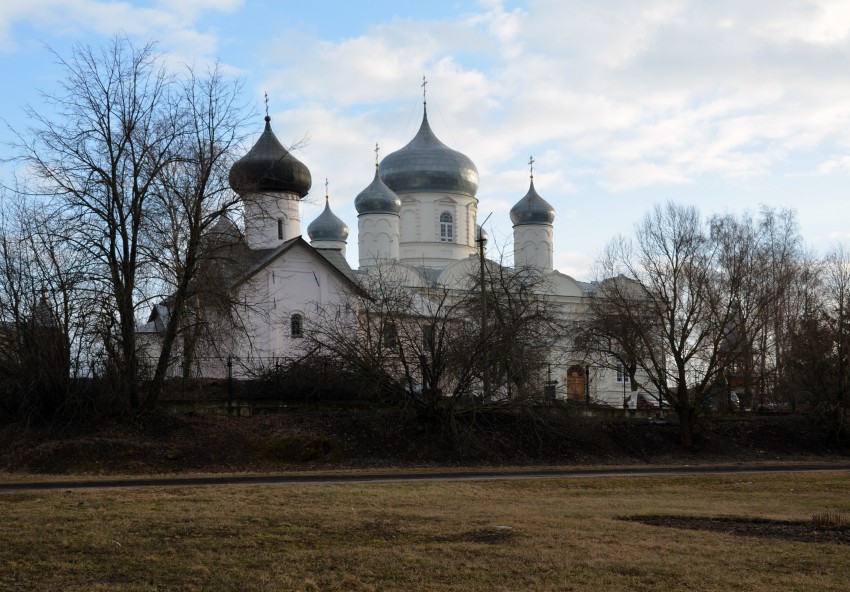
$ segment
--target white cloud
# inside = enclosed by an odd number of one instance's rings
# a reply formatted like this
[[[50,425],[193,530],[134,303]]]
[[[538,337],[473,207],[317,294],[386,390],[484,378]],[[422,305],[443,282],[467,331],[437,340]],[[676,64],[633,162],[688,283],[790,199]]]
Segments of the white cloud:
[[[850,85],[850,4],[845,0],[651,0],[528,0],[527,5],[508,9],[501,0],[482,0],[452,17],[425,19],[390,17],[343,38],[321,36],[322,27],[303,26],[296,8],[262,8],[285,25],[271,38],[256,39],[251,57],[240,62],[223,55],[233,70],[247,73],[258,100],[268,90],[276,129],[284,141],[308,133],[312,142],[303,153],[319,183],[330,176],[332,197],[341,208],[350,208],[354,196],[371,181],[374,142],[380,142],[383,156],[407,143],[421,118],[420,78],[424,73],[429,79],[429,118],[439,138],[473,158],[481,172],[481,209],[501,219],[528,188],[527,156],[534,153],[537,190],[558,209],[558,224],[573,200],[592,200],[613,191],[626,208],[646,203],[627,197],[639,190],[661,194],[694,188],[707,181],[733,193],[758,180],[804,172],[849,173]],[[204,60],[220,51],[220,32],[204,26],[204,15],[250,11],[254,7],[239,0],[156,1],[145,5],[94,0],[32,0],[27,3],[0,3],[0,51],[14,46],[13,24],[25,22],[78,38],[89,31],[105,35],[124,30],[133,35],[159,38],[174,61]],[[496,231],[510,235],[510,224],[502,220]],[[227,31],[245,43],[246,31]]]
[[[146,40],[153,39],[163,42],[175,60],[190,63],[213,56],[218,46],[218,38],[213,34],[196,30],[196,25],[199,18],[209,11],[232,12],[241,6],[245,0],[182,0],[178,2],[159,0],[152,6],[137,6],[130,2],[112,2],[101,0],[31,0],[27,2],[8,2],[0,5],[0,50],[15,51],[20,41],[14,37],[14,26],[21,24],[27,24],[67,38],[80,40],[86,32],[108,37],[119,33]]]
[[[850,174],[850,156],[843,156],[831,159],[822,163],[818,167],[818,171],[823,174],[839,173],[844,174]]]

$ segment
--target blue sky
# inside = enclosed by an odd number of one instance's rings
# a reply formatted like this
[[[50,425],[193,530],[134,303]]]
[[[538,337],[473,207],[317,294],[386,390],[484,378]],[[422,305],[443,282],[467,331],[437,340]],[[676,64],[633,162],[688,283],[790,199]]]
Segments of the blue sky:
[[[109,2],[101,0],[33,0],[0,3],[0,74],[5,82],[0,98],[0,116],[17,129],[27,128],[21,106],[40,104],[39,91],[51,92],[61,72],[45,45],[64,55],[75,41],[98,45],[121,32],[140,44],[154,39],[174,63],[220,61],[232,75],[244,79],[246,96],[258,113],[256,133],[262,129],[263,92],[268,91],[274,128],[285,144],[307,135],[310,143],[297,155],[313,172],[314,188],[304,206],[305,227],[321,210],[325,176],[329,179],[332,208],[357,232],[353,198],[372,180],[375,142],[385,155],[405,144],[415,132],[421,116],[421,77],[429,78],[429,113],[433,129],[444,142],[472,158],[481,173],[479,213],[493,213],[488,230],[498,243],[510,240],[509,208],[528,190],[528,156],[535,155],[535,187],[556,209],[555,267],[580,279],[592,279],[592,260],[616,233],[628,233],[651,205],[669,200],[698,206],[704,214],[758,210],[761,205],[796,208],[806,243],[820,253],[850,236],[850,3],[843,0],[644,0],[576,0],[380,2],[310,2],[231,0],[164,0]],[[356,235],[349,238],[349,259],[356,263]],[[4,127],[0,141],[12,139]]]

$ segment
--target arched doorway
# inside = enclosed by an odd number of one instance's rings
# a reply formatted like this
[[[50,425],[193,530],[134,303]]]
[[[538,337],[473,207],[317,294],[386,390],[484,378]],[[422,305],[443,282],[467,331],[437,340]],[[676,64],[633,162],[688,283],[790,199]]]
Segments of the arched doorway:
[[[586,376],[584,366],[580,365],[573,365],[569,367],[567,374],[567,396],[568,400],[582,401],[585,399],[586,387]]]

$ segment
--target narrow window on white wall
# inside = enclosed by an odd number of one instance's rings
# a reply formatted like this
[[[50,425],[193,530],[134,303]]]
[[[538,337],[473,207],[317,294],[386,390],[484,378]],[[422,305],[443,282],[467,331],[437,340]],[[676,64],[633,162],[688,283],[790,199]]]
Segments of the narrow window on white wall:
[[[396,329],[395,324],[390,321],[385,323],[383,330],[383,338],[385,347],[393,349],[397,347],[398,341],[397,333]]]
[[[278,219],[277,223],[278,233],[278,239],[282,240],[284,237],[283,220],[279,219]]]
[[[303,320],[301,315],[296,313],[292,315],[290,320],[291,326],[291,337],[295,338],[299,338],[303,337]]]
[[[450,212],[443,212],[440,216],[440,242],[454,242],[453,223],[453,218]]]
[[[616,380],[619,384],[624,382],[627,383],[629,382],[629,376],[624,370],[622,363],[618,363],[616,369]]]

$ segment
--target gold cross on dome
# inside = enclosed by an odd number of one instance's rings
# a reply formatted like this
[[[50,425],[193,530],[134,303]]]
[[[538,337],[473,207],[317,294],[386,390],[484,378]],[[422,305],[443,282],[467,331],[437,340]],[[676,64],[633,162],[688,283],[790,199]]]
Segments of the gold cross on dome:
[[[533,180],[533,167],[534,161],[533,156],[530,156],[529,162],[528,163],[530,167],[530,176]]]
[[[427,98],[426,94],[428,81],[427,80],[425,76],[423,75],[422,79],[423,81],[421,85],[423,89],[423,103],[427,103]]]
[[[374,150],[376,157],[376,164],[378,164],[379,160],[379,145],[377,142],[375,145],[375,150]]]

